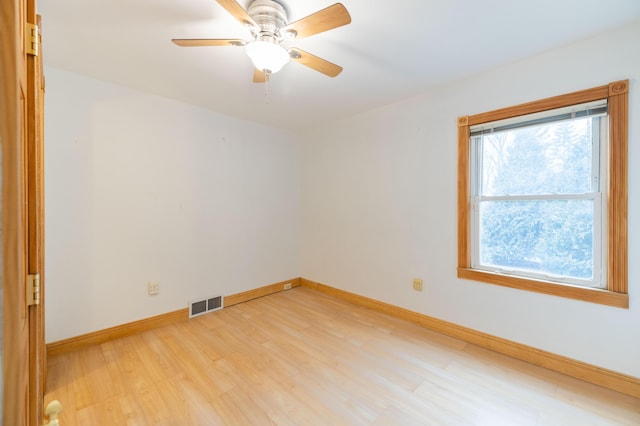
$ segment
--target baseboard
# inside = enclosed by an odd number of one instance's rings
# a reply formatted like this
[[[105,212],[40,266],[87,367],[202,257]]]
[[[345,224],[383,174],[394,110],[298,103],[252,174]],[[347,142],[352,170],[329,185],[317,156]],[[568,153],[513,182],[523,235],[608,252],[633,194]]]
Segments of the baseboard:
[[[47,357],[63,354],[90,346],[104,343],[116,339],[128,336],[188,319],[189,315],[189,309],[183,309],[148,318],[124,324],[93,332],[46,344]]]
[[[399,307],[342,290],[302,278],[301,285],[361,306],[418,324],[424,327],[475,345],[503,354],[591,383],[625,394],[640,398],[640,379],[549,352],[474,330]]]
[[[250,290],[232,295],[224,297],[224,306],[227,307],[261,297],[282,291],[283,291],[286,284],[291,284],[292,288],[301,286],[301,278],[295,278]]]
[[[189,319],[189,310],[186,308],[175,311],[144,319],[93,332],[46,344],[47,356],[53,356],[63,354],[90,346],[104,343],[116,339],[157,328],[174,323]],[[292,288],[301,286],[301,278],[295,278],[290,280],[280,282],[224,297],[224,306],[227,307],[278,292],[284,290],[285,284],[291,284]]]

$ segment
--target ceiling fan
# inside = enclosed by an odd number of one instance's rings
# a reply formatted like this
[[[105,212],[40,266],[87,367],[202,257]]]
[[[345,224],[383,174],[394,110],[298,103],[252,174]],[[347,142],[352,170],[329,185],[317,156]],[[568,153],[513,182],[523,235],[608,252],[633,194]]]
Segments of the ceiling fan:
[[[286,9],[280,2],[273,0],[252,0],[246,10],[235,0],[215,0],[236,19],[250,30],[253,39],[248,41],[241,39],[171,39],[176,45],[184,47],[211,46],[244,46],[255,67],[254,71],[253,82],[259,83],[268,81],[270,75],[277,72],[287,63],[292,60],[331,77],[335,77],[342,72],[343,68],[326,60],[294,47],[286,48],[281,44],[289,40],[304,38],[351,23],[351,18],[347,10],[342,4],[338,3],[316,12],[294,22],[289,23]]]

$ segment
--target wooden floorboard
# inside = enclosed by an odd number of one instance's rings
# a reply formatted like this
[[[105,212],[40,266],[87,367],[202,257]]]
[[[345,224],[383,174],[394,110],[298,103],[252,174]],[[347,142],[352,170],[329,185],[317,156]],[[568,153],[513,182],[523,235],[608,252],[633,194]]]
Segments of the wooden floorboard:
[[[450,338],[403,320],[357,306],[307,288],[300,287],[215,311],[207,315],[49,358],[46,403],[55,398],[63,403],[61,426],[88,425],[361,425],[640,425],[640,400]]]

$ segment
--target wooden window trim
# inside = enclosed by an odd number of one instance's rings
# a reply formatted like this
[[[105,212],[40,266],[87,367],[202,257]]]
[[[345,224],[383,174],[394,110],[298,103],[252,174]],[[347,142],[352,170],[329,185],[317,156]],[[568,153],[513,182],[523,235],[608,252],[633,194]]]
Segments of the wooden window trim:
[[[458,117],[458,278],[467,279],[546,294],[628,309],[629,305],[628,290],[628,241],[627,237],[628,169],[627,157],[628,147],[628,102],[629,80],[622,80],[602,86],[483,113],[470,116]],[[470,200],[469,196],[470,186],[469,166],[470,156],[469,139],[471,126],[490,122],[607,98],[609,113],[609,157],[608,226],[607,232],[608,250],[607,255],[608,289],[596,289],[512,276],[471,269],[470,242]]]

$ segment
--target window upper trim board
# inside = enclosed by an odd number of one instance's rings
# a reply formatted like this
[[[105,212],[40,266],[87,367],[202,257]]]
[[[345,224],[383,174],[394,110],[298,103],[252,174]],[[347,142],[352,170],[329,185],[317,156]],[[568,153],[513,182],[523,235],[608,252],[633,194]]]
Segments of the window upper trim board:
[[[572,105],[606,99],[611,95],[628,93],[628,80],[623,81],[567,94],[548,98],[488,112],[467,116],[467,122],[463,124],[458,119],[458,126],[464,125],[471,126],[484,123],[511,118],[533,113],[570,106]],[[624,84],[624,88],[620,87],[620,83]],[[614,89],[609,88],[614,85]]]
[[[462,116],[457,119],[458,127],[458,277],[483,282],[579,300],[624,308],[628,308],[628,245],[627,232],[628,166],[627,162],[628,142],[628,102],[629,80],[622,80],[602,86],[469,116]],[[608,288],[605,290],[564,285],[518,277],[513,277],[471,269],[470,242],[470,177],[469,172],[470,150],[469,146],[470,128],[472,126],[570,106],[600,100],[607,100],[610,120],[609,129],[609,190],[607,239],[608,243],[607,268],[608,274]]]

